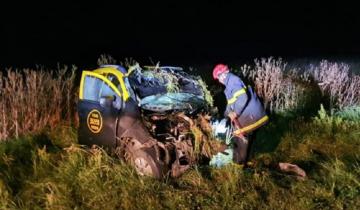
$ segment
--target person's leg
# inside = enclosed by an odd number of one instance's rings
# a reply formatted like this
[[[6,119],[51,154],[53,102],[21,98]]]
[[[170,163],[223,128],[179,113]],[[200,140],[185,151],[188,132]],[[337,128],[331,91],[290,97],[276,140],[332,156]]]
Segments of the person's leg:
[[[236,163],[241,164],[245,163],[247,159],[248,149],[248,141],[247,137],[242,138],[238,137],[234,137],[233,140],[234,144],[233,153],[233,161]]]
[[[252,155],[253,151],[253,146],[254,142],[256,139],[256,130],[252,132],[247,135],[246,137],[248,141],[247,154],[246,161],[247,163]]]

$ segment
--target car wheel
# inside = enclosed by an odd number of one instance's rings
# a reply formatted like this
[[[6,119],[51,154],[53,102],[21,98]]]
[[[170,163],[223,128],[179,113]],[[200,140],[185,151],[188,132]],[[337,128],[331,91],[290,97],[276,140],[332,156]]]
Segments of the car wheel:
[[[161,179],[165,173],[164,172],[165,167],[163,165],[156,157],[156,153],[154,149],[152,148],[146,148],[144,149],[140,149],[133,152],[131,159],[131,163],[135,168],[138,174],[144,176],[150,176],[156,178]]]

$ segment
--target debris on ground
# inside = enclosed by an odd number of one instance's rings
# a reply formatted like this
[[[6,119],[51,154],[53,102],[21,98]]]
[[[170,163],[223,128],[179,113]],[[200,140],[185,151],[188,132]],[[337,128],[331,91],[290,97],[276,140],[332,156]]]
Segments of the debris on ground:
[[[298,180],[305,180],[306,176],[306,172],[298,166],[294,164],[286,163],[279,162],[278,166],[280,170],[280,171],[294,175],[295,175]]]

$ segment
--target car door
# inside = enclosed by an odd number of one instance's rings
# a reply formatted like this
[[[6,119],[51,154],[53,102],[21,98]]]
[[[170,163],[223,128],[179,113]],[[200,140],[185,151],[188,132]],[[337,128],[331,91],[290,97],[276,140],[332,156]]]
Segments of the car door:
[[[116,120],[123,105],[123,101],[121,95],[121,90],[106,77],[98,73],[87,71],[83,71],[80,84],[80,88],[78,108],[79,120],[79,129],[78,133],[79,137],[79,143],[90,146],[95,145],[103,146],[109,148],[115,147],[116,143]]]

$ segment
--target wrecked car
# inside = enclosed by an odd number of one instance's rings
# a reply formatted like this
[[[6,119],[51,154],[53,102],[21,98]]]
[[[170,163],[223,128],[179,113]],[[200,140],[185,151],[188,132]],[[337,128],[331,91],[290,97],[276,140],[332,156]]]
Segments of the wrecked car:
[[[115,154],[121,159],[134,166],[139,175],[147,175],[159,178],[168,175],[175,177],[179,176],[190,167],[196,163],[210,159],[220,146],[217,141],[211,141],[212,135],[212,129],[209,122],[210,118],[208,114],[212,106],[211,96],[204,82],[198,77],[192,76],[179,67],[165,66],[150,66],[141,68],[138,64],[126,70],[120,66],[114,65],[104,65],[92,71],[83,71],[80,83],[78,110],[79,120],[79,143],[87,146],[98,145]]]

